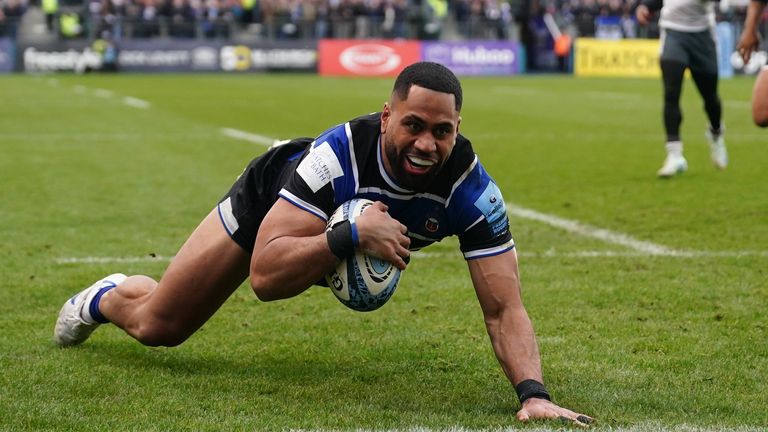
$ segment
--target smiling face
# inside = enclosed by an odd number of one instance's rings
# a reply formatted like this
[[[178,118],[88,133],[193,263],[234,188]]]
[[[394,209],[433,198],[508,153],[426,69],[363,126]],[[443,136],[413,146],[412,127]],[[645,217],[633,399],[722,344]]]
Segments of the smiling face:
[[[461,119],[456,108],[454,95],[427,89],[416,85],[411,85],[406,100],[401,100],[394,92],[389,103],[386,103],[381,115],[381,127],[384,167],[401,187],[418,192],[426,190],[437,175],[453,149],[458,132]]]

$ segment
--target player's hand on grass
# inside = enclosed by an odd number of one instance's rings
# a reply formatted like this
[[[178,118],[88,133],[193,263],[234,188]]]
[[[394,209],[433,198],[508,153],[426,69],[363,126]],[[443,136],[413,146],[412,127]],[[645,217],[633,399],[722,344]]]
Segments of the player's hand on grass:
[[[522,408],[517,412],[517,419],[524,423],[531,420],[558,419],[567,423],[572,423],[579,426],[587,427],[594,421],[591,417],[563,408],[545,399],[535,398],[531,398],[524,401]]]
[[[406,235],[407,227],[392,217],[387,213],[388,206],[377,200],[373,205],[364,210],[363,214],[357,218],[355,222],[358,230],[360,249],[369,254],[392,263],[402,271],[406,268],[406,260],[410,254],[408,248],[410,244],[410,238]]]

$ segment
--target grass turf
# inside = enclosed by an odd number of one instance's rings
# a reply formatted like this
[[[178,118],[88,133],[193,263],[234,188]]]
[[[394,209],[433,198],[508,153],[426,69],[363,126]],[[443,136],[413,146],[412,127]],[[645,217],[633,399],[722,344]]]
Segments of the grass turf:
[[[556,421],[522,425],[513,418],[518,402],[494,358],[464,264],[452,239],[433,247],[412,261],[393,300],[379,311],[365,314],[348,311],[324,289],[311,289],[294,300],[260,304],[244,285],[202,330],[179,348],[143,348],[114,327],[104,327],[82,346],[61,351],[49,341],[58,308],[68,296],[106,274],[117,271],[161,276],[167,260],[262,146],[223,135],[220,128],[233,128],[270,137],[311,136],[354,116],[380,109],[391,87],[391,80],[248,75],[5,76],[0,79],[0,254],[2,258],[0,308],[0,430],[136,430],[437,429],[558,428]],[[655,256],[516,216],[510,219],[519,250],[525,302],[537,329],[546,379],[557,402],[597,418],[596,429],[759,429],[768,426],[768,354],[764,313],[768,298],[768,218],[766,132],[751,126],[749,113],[750,79],[721,81],[731,167],[719,173],[708,160],[701,103],[691,82],[684,89],[682,134],[691,171],[667,182],[653,176],[663,157],[660,81],[533,77],[466,79],[462,127],[509,202],[688,253]],[[147,110],[126,104],[124,96],[148,101]]]

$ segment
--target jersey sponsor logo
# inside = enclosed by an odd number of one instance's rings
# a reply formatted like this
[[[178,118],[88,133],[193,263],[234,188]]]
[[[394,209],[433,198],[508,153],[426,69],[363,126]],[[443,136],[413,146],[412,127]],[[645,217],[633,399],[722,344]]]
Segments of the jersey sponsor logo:
[[[482,212],[494,235],[504,231],[507,225],[506,211],[501,192],[494,182],[490,182],[478,199],[474,203],[475,207]]]
[[[343,171],[341,165],[336,155],[328,142],[325,142],[313,148],[297,168],[297,172],[314,193],[334,179],[343,176]]]

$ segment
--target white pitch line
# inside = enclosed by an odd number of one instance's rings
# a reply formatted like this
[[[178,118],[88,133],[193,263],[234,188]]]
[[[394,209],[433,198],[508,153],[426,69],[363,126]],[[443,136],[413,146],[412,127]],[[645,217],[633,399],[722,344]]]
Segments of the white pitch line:
[[[277,141],[276,139],[261,135],[255,134],[240,130],[231,128],[221,128],[220,130],[222,134],[231,138],[243,140],[262,145],[269,146],[273,144]]]
[[[734,256],[765,256],[768,251],[739,251],[731,252],[685,251],[672,249],[665,246],[650,242],[636,239],[626,234],[596,227],[573,220],[571,220],[525,208],[506,202],[506,208],[510,214],[522,218],[541,222],[581,236],[593,238],[632,249],[638,257],[650,255],[657,256],[692,257],[717,256],[729,257]],[[220,130],[223,135],[236,139],[244,140],[262,145],[270,146],[279,140],[265,136],[231,128],[221,128]],[[610,251],[583,251],[572,253],[576,257],[593,257],[636,256]],[[93,257],[88,259],[98,260],[102,258]]]
[[[109,98],[113,96],[115,94],[111,91],[106,89],[95,89],[93,92],[94,95],[98,97],[105,98]]]
[[[58,264],[100,264],[123,263],[150,262],[169,262],[174,257],[170,256],[155,255],[157,256],[145,255],[147,256],[119,257],[96,257],[92,256],[86,257],[70,257],[56,258],[54,261]]]
[[[648,255],[676,255],[684,252],[674,250],[661,245],[646,241],[636,239],[626,234],[616,232],[601,228],[595,227],[573,220],[566,219],[556,216],[517,206],[511,203],[506,204],[507,209],[511,214],[522,218],[534,220],[565,230],[569,232],[587,237],[595,238],[606,242],[623,246]]]
[[[147,101],[129,96],[125,96],[123,99],[123,103],[128,106],[141,109],[148,109],[151,107],[151,103]]]

